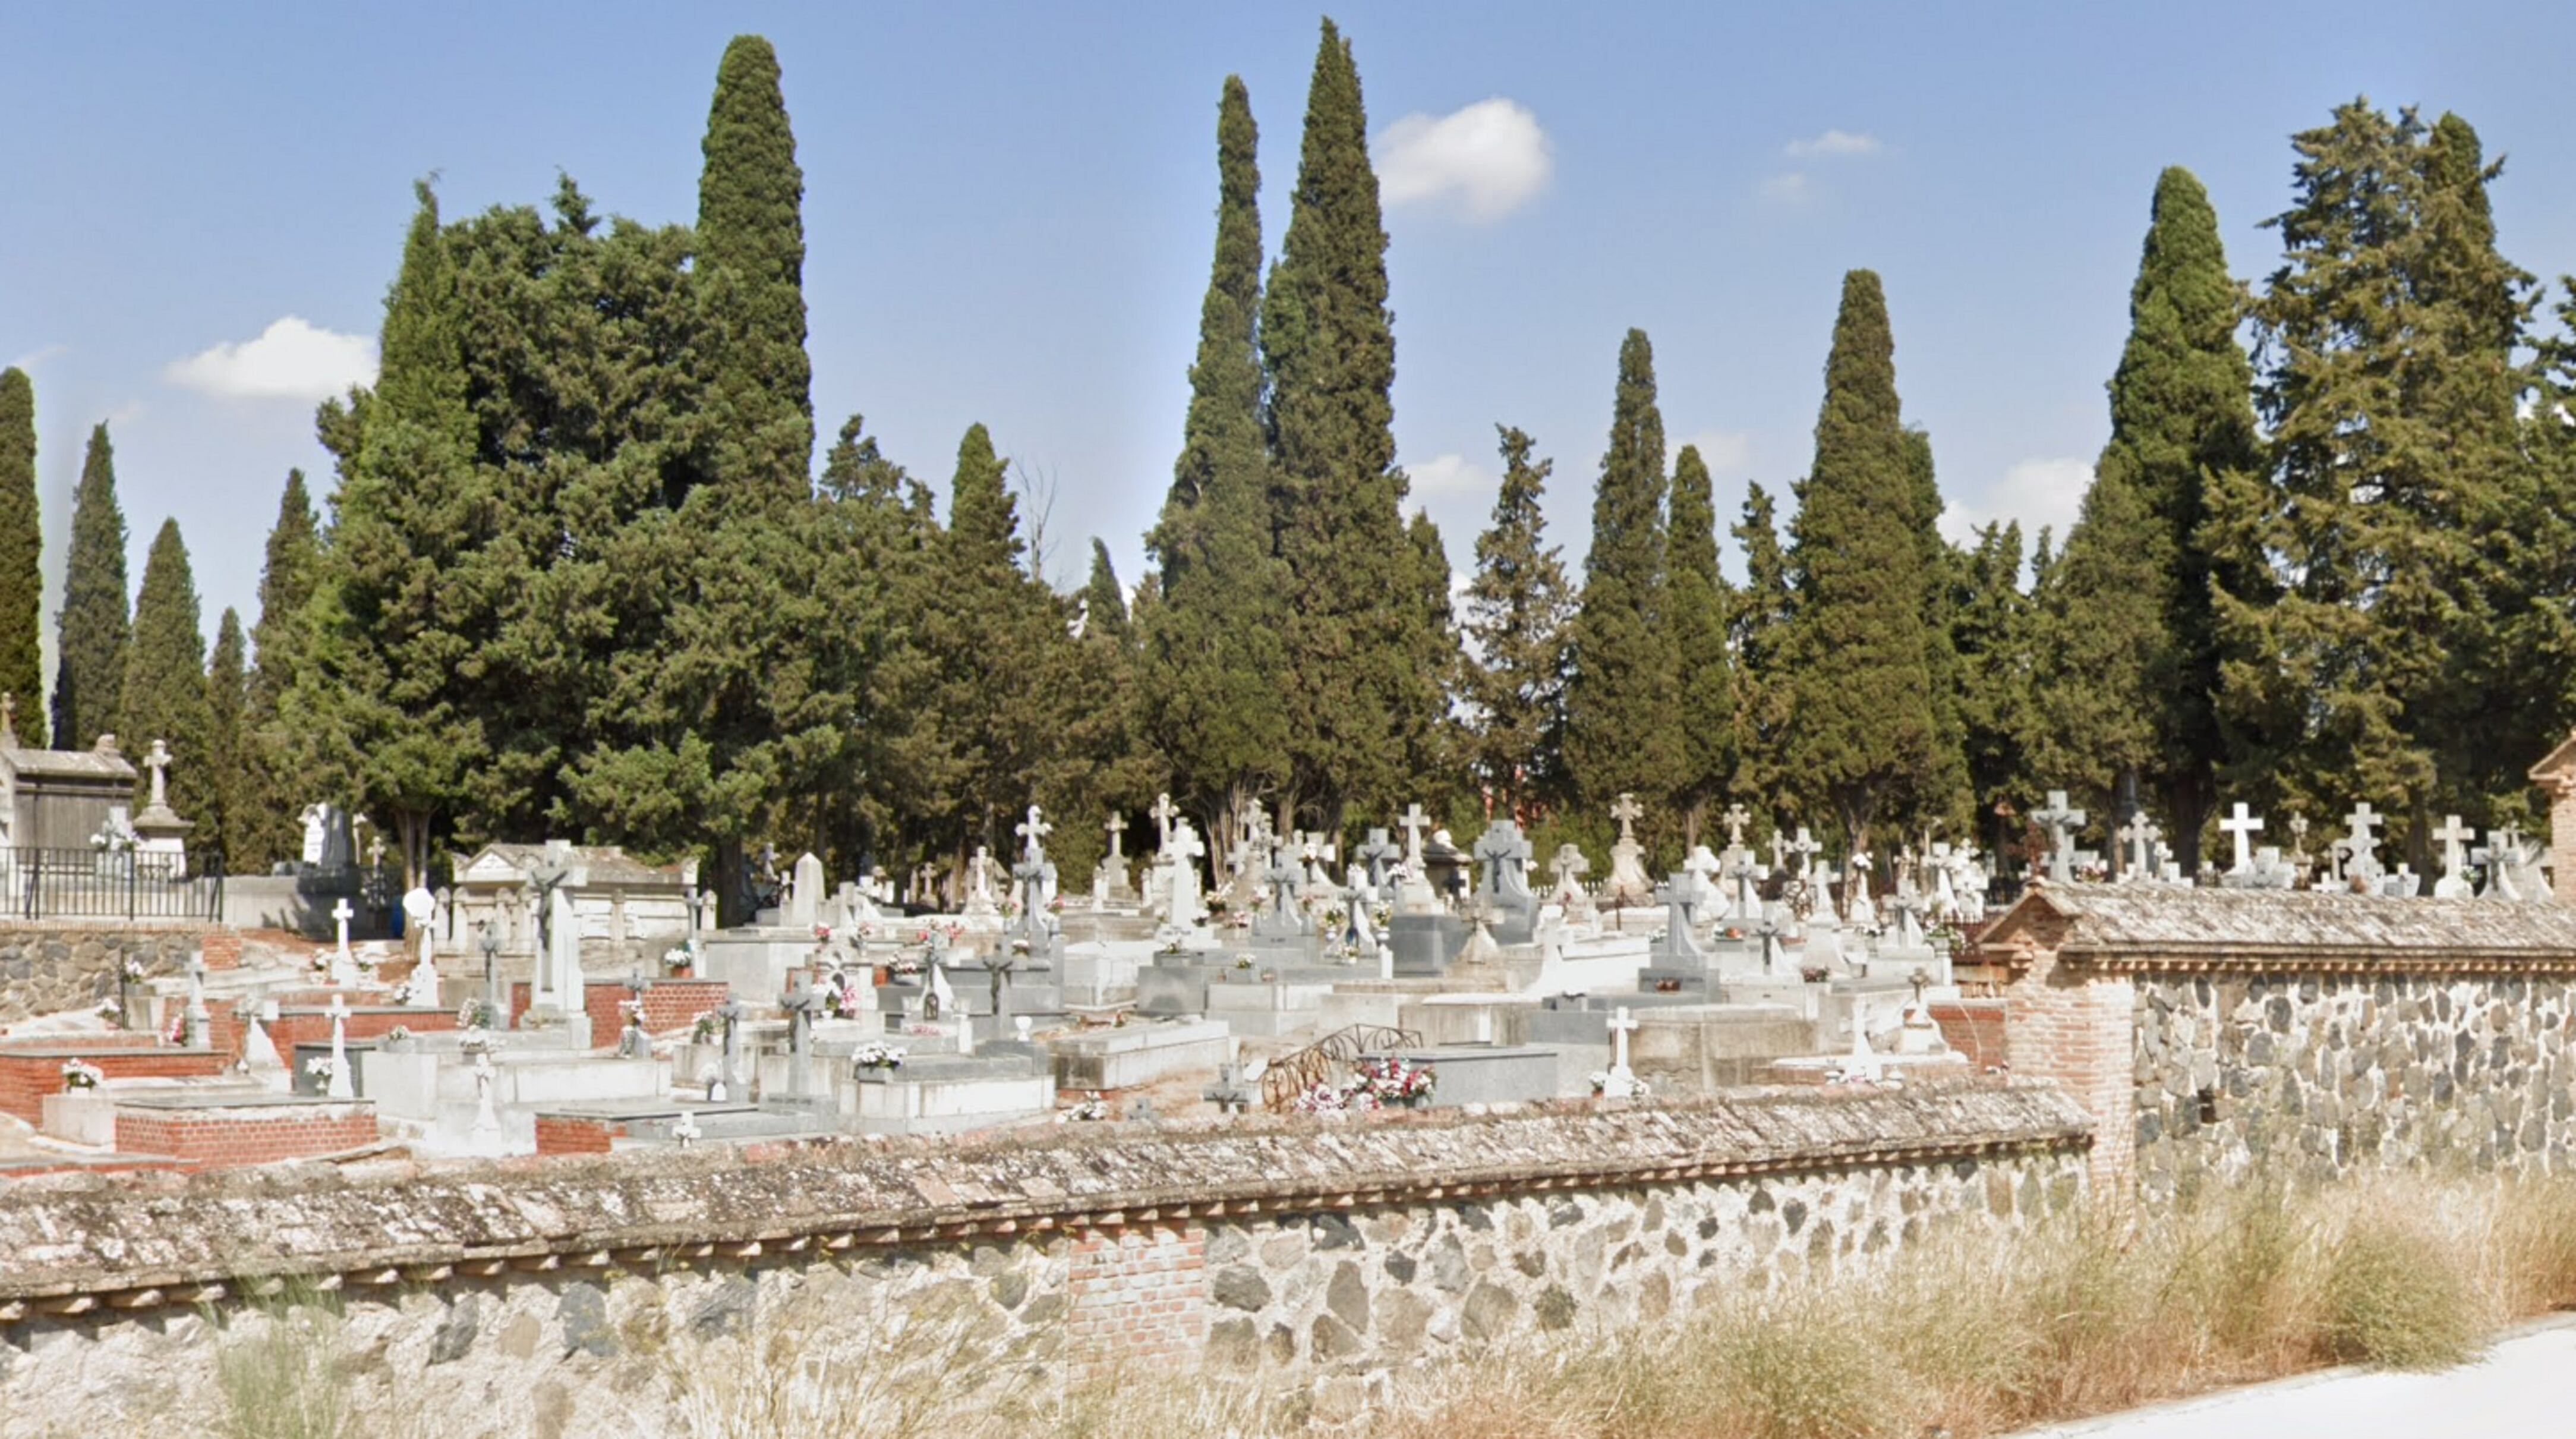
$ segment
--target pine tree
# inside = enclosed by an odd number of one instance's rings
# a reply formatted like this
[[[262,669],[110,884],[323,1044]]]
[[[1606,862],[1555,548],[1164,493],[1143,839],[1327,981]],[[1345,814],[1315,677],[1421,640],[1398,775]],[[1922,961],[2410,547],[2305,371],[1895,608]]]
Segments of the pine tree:
[[[2044,663],[2042,760],[2058,783],[2086,792],[2112,814],[2115,794],[2133,792],[2158,799],[2182,865],[2197,867],[2200,831],[2215,797],[2215,769],[2226,751],[2214,708],[2219,658],[2211,592],[2207,489],[2217,476],[2252,476],[2259,465],[2248,362],[2233,335],[2242,311],[2206,192],[2189,170],[2171,166],[2160,175],[2130,309],[2132,330],[2110,390],[2113,427],[2077,524],[2068,534],[2050,601],[2052,642]]]
[[[1463,629],[1473,658],[1463,669],[1462,688],[1471,719],[1467,748],[1468,769],[1493,800],[1496,813],[1525,814],[1533,800],[1563,796],[1562,734],[1567,631],[1573,605],[1559,548],[1545,543],[1542,500],[1553,461],[1533,458],[1534,440],[1518,428],[1496,426],[1504,470],[1490,525],[1475,541],[1476,571],[1465,593]]]
[[[119,722],[129,631],[125,524],[116,496],[112,445],[105,422],[92,431],[75,497],[58,633],[56,678],[52,706],[53,741],[64,748],[85,748]]]
[[[2499,738],[2527,725],[2526,746],[2545,742],[2562,715],[2510,714],[2491,678],[2514,668],[2499,639],[2531,597],[2516,579],[2510,523],[2525,481],[2517,413],[2536,377],[2518,355],[2535,299],[2532,279],[2496,254],[2484,187],[2493,176],[2468,126],[2449,117],[2429,131],[2411,110],[2392,118],[2359,100],[2338,108],[2330,125],[2295,136],[2294,205],[2274,220],[2288,253],[2253,309],[2264,368],[2256,399],[2272,438],[2269,486],[2237,485],[2213,499],[2213,533],[2220,537],[2222,704],[2248,788],[2319,806],[2368,797],[2409,818],[2408,852],[2420,864],[2429,857],[2428,819],[2450,809],[2479,818],[2522,802],[2522,763]]]
[[[1929,584],[1920,510],[1924,471],[1901,420],[1884,296],[1876,273],[1857,269],[1845,277],[1810,472],[1799,486],[1791,556],[1796,594],[1791,651],[1788,761],[1795,788],[1831,810],[1849,844],[1868,847],[1872,825],[1911,795],[1919,795],[1938,768],[1939,721],[1928,659],[1933,649],[1923,611]]]
[[[0,369],[0,689],[17,703],[15,729],[19,745],[41,749],[47,745],[47,723],[43,709],[41,532],[36,477],[36,432],[32,383],[23,369]]]
[[[1649,796],[1670,794],[1681,763],[1677,656],[1665,606],[1665,439],[1657,401],[1650,342],[1642,330],[1630,329],[1622,343],[1610,437],[1595,492],[1591,542],[1578,611],[1570,627],[1564,744],[1567,766],[1586,817],[1605,811],[1623,791]]]
[[[208,719],[202,760],[208,771],[205,811],[196,817],[195,847],[213,849],[233,872],[259,872],[253,853],[258,843],[249,833],[256,824],[262,776],[254,760],[253,739],[248,728],[249,684],[245,636],[236,611],[228,606],[222,613],[206,676]]]
[[[219,763],[207,694],[205,642],[188,553],[175,520],[164,520],[149,550],[136,604],[122,692],[122,713],[118,728],[130,753],[140,758],[156,741],[166,745],[170,754],[169,803],[184,818],[201,822],[216,812]],[[138,778],[138,803],[148,792],[148,780]]]
[[[1697,844],[1709,805],[1727,793],[1734,778],[1735,703],[1728,639],[1733,596],[1719,569],[1712,478],[1696,445],[1685,445],[1676,457],[1669,514],[1664,591],[1666,623],[1676,655],[1680,768],[1672,799],[1681,814],[1685,842]]]
[[[766,38],[742,34],[728,44],[720,65],[704,141],[697,227],[698,275],[709,331],[709,410],[714,429],[714,472],[720,479],[806,492],[814,440],[802,267],[805,249],[801,221],[802,175],[782,94],[778,60]]]
[[[1264,300],[1259,338],[1270,382],[1268,430],[1272,460],[1272,521],[1287,594],[1285,671],[1277,690],[1295,698],[1288,708],[1292,809],[1310,808],[1326,830],[1338,829],[1345,806],[1397,804],[1407,758],[1419,751],[1437,701],[1423,657],[1437,648],[1408,580],[1420,567],[1404,528],[1405,475],[1395,465],[1391,393],[1394,353],[1378,185],[1370,163],[1360,82],[1349,44],[1326,19],[1312,77],[1290,222]]]
[[[1288,778],[1287,705],[1280,702],[1287,587],[1273,552],[1269,470],[1262,427],[1263,375],[1256,343],[1261,261],[1256,132],[1242,81],[1229,76],[1221,97],[1218,129],[1219,197],[1214,255],[1202,312],[1183,446],[1161,515],[1146,544],[1157,564],[1160,602],[1142,624],[1145,725],[1182,802],[1206,816],[1214,849],[1231,842],[1231,821],[1265,789]]]

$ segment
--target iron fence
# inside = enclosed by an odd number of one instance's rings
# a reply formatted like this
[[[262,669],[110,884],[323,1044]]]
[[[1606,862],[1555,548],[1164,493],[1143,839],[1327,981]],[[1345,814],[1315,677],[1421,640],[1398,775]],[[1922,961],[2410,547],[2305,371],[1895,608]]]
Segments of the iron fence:
[[[223,902],[223,869],[220,856],[111,848],[57,849],[0,847],[0,894],[6,894],[11,915],[23,920],[90,919],[220,921]]]

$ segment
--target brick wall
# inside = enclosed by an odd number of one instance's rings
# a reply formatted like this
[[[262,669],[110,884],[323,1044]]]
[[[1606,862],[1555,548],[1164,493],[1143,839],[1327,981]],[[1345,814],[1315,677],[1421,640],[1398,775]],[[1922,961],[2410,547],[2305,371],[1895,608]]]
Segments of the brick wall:
[[[539,1114],[534,1120],[536,1151],[539,1155],[605,1154],[612,1152],[612,1140],[625,1134],[625,1125],[613,1121]]]
[[[1067,1340],[1093,1366],[1167,1363],[1184,1366],[1198,1362],[1207,1332],[1206,1230],[1198,1224],[1146,1224],[1080,1230],[1072,1242]]]
[[[397,1026],[416,1032],[451,1031],[459,1027],[457,1011],[440,1008],[388,1008],[353,1010],[345,1017],[344,1034],[348,1041],[380,1039]],[[327,1044],[331,1036],[331,1021],[327,1009],[300,1007],[282,1008],[278,1020],[268,1027],[271,1039],[282,1055],[288,1053],[294,1043]]]
[[[231,1109],[173,1110],[119,1107],[114,1121],[117,1150],[168,1156],[186,1171],[239,1167],[346,1152],[375,1143],[379,1133],[371,1102],[339,1101],[330,1103]]]
[[[61,1068],[66,1059],[79,1058],[99,1068],[108,1079],[210,1077],[222,1073],[227,1058],[215,1049],[193,1050],[157,1046],[149,1035],[80,1036],[71,1044],[58,1039],[40,1048],[0,1051],[0,1111],[33,1124],[42,1124],[42,1097],[63,1091]]]
[[[1951,1048],[1967,1056],[1975,1072],[1982,1074],[2008,1067],[2007,1036],[2007,1002],[2001,999],[1971,999],[1952,1002],[1933,1002],[1928,1005],[1931,1016]]]
[[[722,1005],[729,994],[729,985],[718,979],[651,980],[642,994],[644,1029],[651,1034],[662,1034],[689,1027],[701,1015]],[[585,988],[585,1007],[591,1023],[591,1042],[594,1047],[613,1047],[624,1026],[622,1007],[632,993],[623,982],[591,982]]]
[[[200,952],[206,968],[211,971],[237,969],[242,957],[244,944],[240,930],[224,928],[210,931],[202,938]]]
[[[2135,987],[2128,975],[2057,963],[2056,946],[2063,937],[2062,922],[2034,915],[2029,961],[2005,988],[2007,1059],[2015,1076],[2048,1079],[2060,1085],[2095,1120],[2095,1142],[2088,1159],[2088,1178],[2098,1194],[2111,1195],[2126,1193],[2135,1149],[2134,1021]]]

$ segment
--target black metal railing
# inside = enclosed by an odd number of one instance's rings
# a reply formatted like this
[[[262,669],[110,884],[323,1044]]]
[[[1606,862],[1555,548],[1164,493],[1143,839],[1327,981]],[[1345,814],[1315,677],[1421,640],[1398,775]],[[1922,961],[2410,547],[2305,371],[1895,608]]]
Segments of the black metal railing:
[[[11,916],[26,920],[87,918],[219,922],[223,903],[223,868],[220,856],[111,848],[49,849],[0,847],[0,894],[6,894]]]

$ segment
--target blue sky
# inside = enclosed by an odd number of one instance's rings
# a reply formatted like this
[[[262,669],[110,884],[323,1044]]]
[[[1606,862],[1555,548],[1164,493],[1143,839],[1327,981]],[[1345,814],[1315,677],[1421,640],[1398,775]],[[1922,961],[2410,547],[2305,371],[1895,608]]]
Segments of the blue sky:
[[[37,385],[48,566],[57,567],[83,435],[111,419],[135,565],[164,515],[190,540],[209,630],[225,604],[253,619],[260,548],[288,465],[329,481],[310,423],[312,391],[365,364],[417,177],[434,171],[449,214],[545,198],[563,168],[606,209],[657,222],[690,218],[712,71],[727,36],[752,29],[777,42],[807,182],[808,288],[819,430],[862,410],[893,456],[943,486],[962,430],[982,419],[1008,453],[1055,479],[1057,578],[1077,583],[1088,534],[1104,537],[1130,583],[1177,444],[1212,229],[1214,104],[1224,74],[1245,76],[1262,130],[1267,243],[1284,228],[1317,11],[1253,5],[66,6],[0,7],[0,362],[29,364]],[[1568,6],[1416,3],[1335,6],[1355,45],[1389,194],[1400,455],[1462,564],[1493,497],[1495,421],[1526,427],[1558,464],[1549,507],[1554,534],[1579,561],[1622,332],[1642,325],[1655,339],[1667,432],[1710,453],[1729,519],[1749,478],[1782,490],[1805,466],[1840,272],[1867,264],[1886,277],[1908,418],[1930,429],[1954,524],[2001,515],[2064,525],[2106,430],[2102,385],[2116,359],[2154,175],[2181,162],[2209,183],[2237,274],[2258,281],[2278,260],[2261,220],[2287,203],[2290,135],[2354,95],[2463,112],[2510,165],[2495,199],[2506,254],[2545,277],[2576,266],[2576,137],[2565,118],[2562,38],[2527,6],[1649,6],[1581,16]]]

